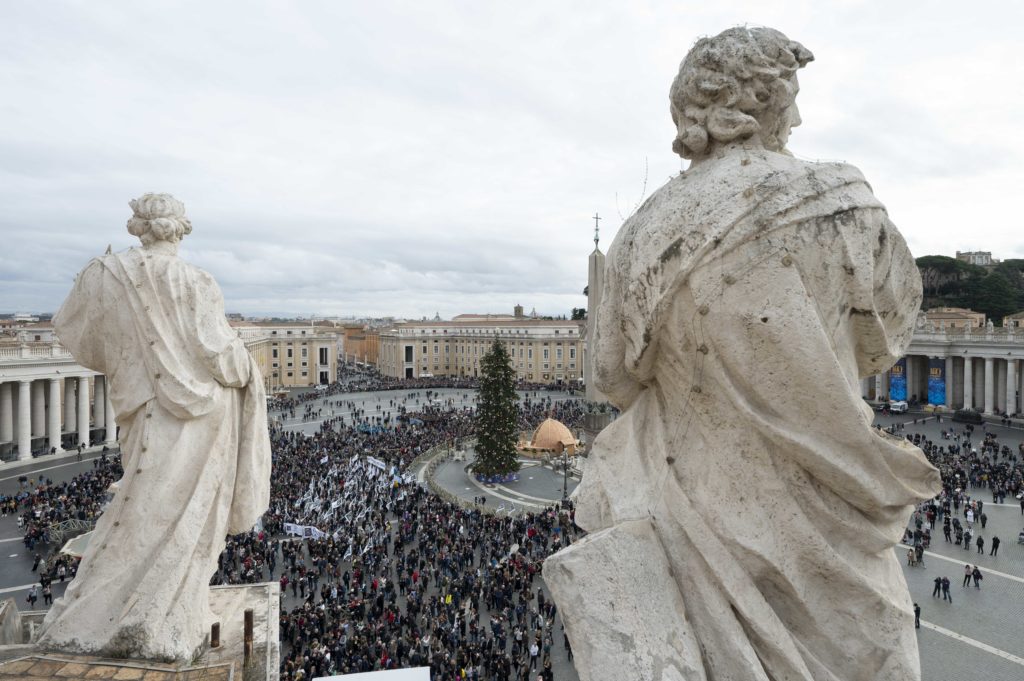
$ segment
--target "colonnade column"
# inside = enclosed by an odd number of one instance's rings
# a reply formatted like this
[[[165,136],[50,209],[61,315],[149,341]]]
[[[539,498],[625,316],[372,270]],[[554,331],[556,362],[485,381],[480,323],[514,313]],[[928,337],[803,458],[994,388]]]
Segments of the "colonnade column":
[[[1006,391],[1006,407],[1005,411],[1007,415],[1012,415],[1018,412],[1017,405],[1017,359],[1007,359],[1007,366]]]
[[[77,395],[78,401],[78,440],[80,445],[87,447],[90,445],[89,438],[90,428],[89,399],[89,386],[87,377],[80,377],[78,380]]]
[[[963,408],[973,408],[973,358],[965,356],[964,361]]]
[[[875,387],[875,400],[881,401],[887,398],[888,396],[884,394],[884,384],[885,378],[884,374],[878,374],[874,377]]]
[[[954,370],[954,362],[952,357],[945,357],[945,406],[950,409],[953,408]]]
[[[19,383],[18,406],[18,460],[31,460],[32,456],[31,445],[31,381],[22,379]]]
[[[75,398],[77,383],[77,378],[72,377],[64,379],[64,431],[70,433],[77,431],[77,402]]]
[[[62,414],[61,403],[61,378],[51,378],[49,381],[49,398],[48,427],[49,447],[57,453],[63,452],[61,434],[61,418]]]
[[[101,376],[96,376],[93,383],[94,387],[93,402],[93,423],[96,428],[101,428],[105,426],[105,377]]]
[[[994,359],[990,357],[985,357],[984,362],[984,414],[992,414],[994,409],[995,376],[994,373]]]
[[[37,437],[45,436],[46,432],[45,411],[45,388],[42,381],[31,381],[31,432],[32,436]]]
[[[7,442],[13,440],[13,404],[12,383],[0,383],[0,442]]]
[[[117,435],[117,427],[115,419],[114,410],[110,396],[110,387],[109,382],[105,380],[104,408],[105,410],[105,443],[116,443]]]

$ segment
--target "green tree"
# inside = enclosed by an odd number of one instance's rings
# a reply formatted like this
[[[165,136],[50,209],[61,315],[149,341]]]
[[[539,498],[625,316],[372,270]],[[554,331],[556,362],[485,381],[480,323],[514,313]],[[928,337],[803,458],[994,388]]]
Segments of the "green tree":
[[[477,444],[474,472],[483,476],[504,475],[518,471],[519,465],[516,449],[518,417],[518,400],[515,390],[515,373],[509,356],[503,344],[496,338],[489,351],[482,357],[479,399],[476,417]]]
[[[587,318],[587,310],[584,308],[572,308],[571,319],[574,320],[583,320]]]
[[[1008,278],[999,272],[993,272],[978,284],[975,302],[977,310],[983,312],[997,325],[1001,325],[1003,317],[1018,311],[1017,292]]]

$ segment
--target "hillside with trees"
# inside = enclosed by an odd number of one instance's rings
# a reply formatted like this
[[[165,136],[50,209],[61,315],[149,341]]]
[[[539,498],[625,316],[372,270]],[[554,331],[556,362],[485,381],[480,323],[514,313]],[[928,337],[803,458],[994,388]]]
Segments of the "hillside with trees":
[[[916,261],[923,280],[924,292],[923,310],[943,306],[967,308],[984,313],[996,326],[1001,325],[1004,316],[1024,310],[1024,259],[1005,260],[991,267],[976,266],[945,256],[931,255],[920,257]]]

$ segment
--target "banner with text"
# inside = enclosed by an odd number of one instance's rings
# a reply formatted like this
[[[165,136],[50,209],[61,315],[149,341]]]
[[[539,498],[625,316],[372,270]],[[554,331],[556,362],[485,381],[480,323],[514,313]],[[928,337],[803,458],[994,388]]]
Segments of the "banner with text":
[[[929,363],[928,386],[928,403],[932,405],[944,405],[946,401],[946,393],[947,387],[946,382],[947,378],[945,374],[946,363],[944,358],[930,358]]]
[[[906,372],[906,358],[902,358],[890,369],[889,394],[890,401],[906,401],[908,397],[907,393]]]

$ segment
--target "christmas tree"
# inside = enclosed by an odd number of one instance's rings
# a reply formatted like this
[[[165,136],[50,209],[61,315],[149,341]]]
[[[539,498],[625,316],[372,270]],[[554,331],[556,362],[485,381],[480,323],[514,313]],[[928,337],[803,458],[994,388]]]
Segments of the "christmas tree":
[[[515,375],[508,352],[496,338],[490,349],[481,360],[481,373],[479,399],[476,418],[477,445],[474,473],[485,477],[507,475],[518,471],[519,467],[516,449],[518,418],[518,400],[515,390]]]

